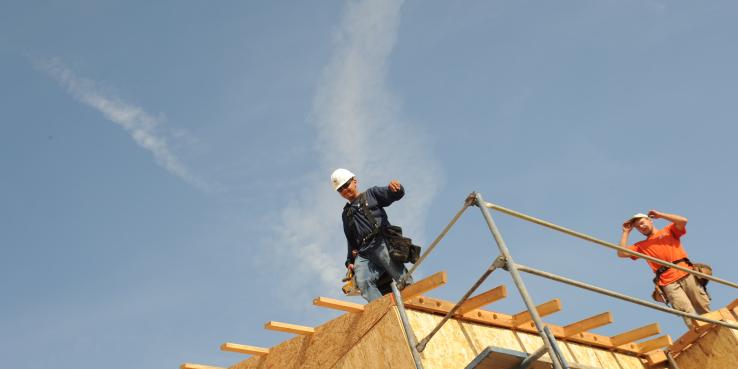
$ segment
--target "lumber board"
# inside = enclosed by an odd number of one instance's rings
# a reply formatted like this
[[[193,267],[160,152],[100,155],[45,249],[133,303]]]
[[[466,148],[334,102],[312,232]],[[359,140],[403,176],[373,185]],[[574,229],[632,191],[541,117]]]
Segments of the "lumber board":
[[[512,316],[506,314],[483,310],[477,309],[461,316],[462,320],[465,320],[473,322],[502,327],[510,329],[514,328],[514,325],[512,323]]]
[[[723,320],[724,316],[723,311],[727,311],[727,310],[723,308],[721,309],[715,310],[701,315],[699,316],[706,318],[714,320]],[[698,327],[702,327],[708,325],[712,325],[713,323],[706,322],[698,320],[693,320],[693,322],[694,326]]]
[[[717,327],[711,324],[697,327],[694,327],[685,333],[679,338],[669,347],[669,351],[674,355],[678,355],[682,350],[689,346],[700,337],[706,334],[706,332]]]
[[[279,331],[288,333],[292,333],[302,335],[311,335],[315,333],[315,329],[311,327],[297,325],[279,322],[274,321],[270,321],[264,324],[264,328],[270,330]]]
[[[418,310],[445,315],[449,311],[453,308],[454,304],[449,301],[433,298],[425,296],[416,296],[404,302],[406,308],[409,309]]]
[[[644,359],[646,360],[646,364],[650,367],[667,361],[667,359],[665,351],[661,349],[657,349],[646,353]]]
[[[660,333],[660,328],[658,323],[652,323],[620,334],[610,337],[613,346],[619,346],[623,345],[645,338],[655,335]]]
[[[505,285],[501,285],[492,289],[472,297],[463,302],[456,312],[463,315],[463,314],[473,310],[477,309],[504,298],[507,296],[507,291]]]
[[[436,288],[446,283],[447,283],[447,274],[445,271],[441,271],[421,280],[410,285],[406,287],[401,291],[401,295],[403,299],[403,302],[411,299],[414,297]]]
[[[183,363],[180,367],[180,369],[225,369],[221,367],[219,367],[206,365],[190,363]]]
[[[735,323],[738,319],[738,308],[737,308],[730,310],[726,308],[724,308],[720,310],[723,316],[722,320]]]
[[[324,297],[318,297],[313,300],[313,304],[317,306],[338,310],[343,311],[357,313],[364,311],[364,305],[356,303],[343,301],[335,299]]]
[[[565,326],[564,327],[564,337],[570,337],[580,333],[586,331],[603,326],[609,324],[613,322],[613,318],[611,312],[605,312],[600,314],[592,316],[570,324]]]
[[[593,346],[607,348],[630,354],[638,353],[638,348],[636,343],[629,343],[618,346],[613,345],[610,337],[588,332],[582,332],[571,337],[557,336],[557,338],[566,339],[566,340],[584,344]]]
[[[266,348],[245,345],[234,343],[226,342],[221,345],[220,348],[222,351],[226,351],[247,354],[259,356],[263,355],[267,355],[270,349]]]
[[[664,335],[638,344],[639,350],[641,353],[645,353],[671,345],[673,343],[672,338],[668,335]]]
[[[726,308],[729,310],[733,310],[737,308],[738,308],[738,299],[735,299],[730,303],[726,305]]]
[[[536,306],[536,309],[539,315],[542,317],[549,315],[556,312],[560,311],[562,307],[561,304],[560,299],[557,298]],[[519,326],[525,324],[532,321],[531,311],[526,310],[513,315],[513,326]]]

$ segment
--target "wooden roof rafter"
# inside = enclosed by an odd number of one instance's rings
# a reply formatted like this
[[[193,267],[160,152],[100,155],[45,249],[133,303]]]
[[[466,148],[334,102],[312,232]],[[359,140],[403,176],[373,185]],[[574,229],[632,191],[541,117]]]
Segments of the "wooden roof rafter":
[[[461,304],[457,311],[457,313],[462,315],[469,312],[490,304],[501,299],[505,298],[507,295],[507,291],[505,285],[501,285],[487,291],[471,297]]]
[[[586,318],[563,327],[564,331],[564,336],[568,338],[582,333],[592,329],[600,327],[611,323],[614,321],[611,312],[605,312],[600,314],[599,314]]]
[[[301,335],[311,335],[315,333],[315,329],[311,327],[297,325],[279,322],[274,321],[270,321],[264,324],[265,329]]]
[[[261,356],[266,355],[270,352],[268,348],[257,347],[234,343],[226,342],[221,345],[220,348],[223,351],[233,352],[252,355],[257,356]]]
[[[559,299],[554,299],[535,307],[540,317],[543,317],[554,313],[559,311],[563,308]],[[530,311],[525,310],[512,316],[512,326],[519,327],[528,323],[532,324],[532,316]]]
[[[624,345],[652,336],[659,334],[661,332],[658,323],[653,323],[610,337],[611,344],[614,346],[620,346]]]
[[[359,313],[364,311],[364,305],[325,297],[318,297],[313,300],[313,305],[318,306],[353,313]]]
[[[200,364],[190,363],[183,363],[180,367],[180,369],[225,369],[225,368]]]

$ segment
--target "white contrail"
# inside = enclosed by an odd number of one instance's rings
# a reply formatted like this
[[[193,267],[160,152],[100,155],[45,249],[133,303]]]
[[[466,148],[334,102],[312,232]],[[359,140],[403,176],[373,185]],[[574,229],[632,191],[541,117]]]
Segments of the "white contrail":
[[[329,179],[331,171],[338,167],[344,167],[356,172],[361,190],[373,185],[387,185],[391,179],[398,178],[407,190],[406,197],[388,209],[391,223],[402,225],[407,234],[420,241],[426,211],[434,194],[442,182],[437,162],[431,153],[421,130],[400,118],[400,104],[385,85],[388,60],[395,43],[400,21],[401,1],[391,0],[350,1],[336,33],[334,54],[325,69],[314,100],[312,120],[317,130],[318,139],[316,143],[320,161],[308,175],[310,179],[283,210],[275,246],[279,251],[280,260],[289,261],[291,295],[301,292],[310,293],[339,294],[340,277],[345,273],[343,263],[346,252],[346,242],[342,230],[340,217],[343,200],[330,188]],[[307,286],[313,286],[321,290],[306,291]]]
[[[94,81],[78,77],[58,59],[35,60],[36,67],[45,72],[57,81],[76,99],[82,103],[95,109],[101,113],[109,120],[121,126],[127,131],[137,144],[152,153],[157,163],[171,173],[189,183],[203,190],[208,190],[208,185],[200,179],[193,175],[188,169],[174,154],[170,148],[164,135],[159,132],[163,118],[151,116],[141,108],[123,101],[117,97],[104,94],[96,85]]]

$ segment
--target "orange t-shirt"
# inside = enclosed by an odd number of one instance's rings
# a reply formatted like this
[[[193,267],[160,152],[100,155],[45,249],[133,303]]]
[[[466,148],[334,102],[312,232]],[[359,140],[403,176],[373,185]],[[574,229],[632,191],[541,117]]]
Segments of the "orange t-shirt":
[[[680,231],[673,223],[659,230],[654,230],[650,236],[645,240],[638,242],[633,245],[628,247],[631,250],[645,254],[665,261],[672,262],[683,258],[687,258],[687,254],[680,242],[680,237],[686,234],[686,229]],[[685,276],[688,273],[676,269],[670,268],[659,277],[658,285],[665,286]],[[662,265],[650,261],[646,261],[655,273]],[[678,266],[689,267],[686,262],[680,262]],[[631,259],[637,259],[637,256],[630,256]]]

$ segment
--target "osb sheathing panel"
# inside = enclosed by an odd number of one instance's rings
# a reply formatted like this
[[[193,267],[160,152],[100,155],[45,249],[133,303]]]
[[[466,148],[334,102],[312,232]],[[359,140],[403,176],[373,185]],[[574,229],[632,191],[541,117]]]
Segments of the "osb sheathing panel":
[[[572,362],[574,362],[594,367],[601,367],[603,366],[596,354],[596,350],[578,344],[572,343],[566,343],[565,346],[568,347],[570,352],[573,357],[573,359],[566,358]]]
[[[390,309],[390,296],[386,296],[366,305],[364,313],[347,313],[318,327],[312,336],[297,336],[271,348],[269,354],[264,357],[252,357],[230,367],[229,369],[313,369],[311,368],[322,369],[330,368],[361,340]]]
[[[731,329],[719,326],[712,329],[703,336],[699,338],[690,346],[684,349],[675,359],[681,369],[738,369],[738,335]]]
[[[415,369],[414,361],[401,326],[401,322],[396,309],[391,309],[378,324],[363,337],[332,369],[411,369]]]
[[[594,353],[598,360],[600,364],[599,366],[603,369],[623,369],[623,367],[618,364],[617,359],[613,353],[605,351],[599,350],[593,350]],[[642,368],[642,365],[637,368]],[[571,345],[568,342],[567,345]]]
[[[642,369],[646,367],[644,365],[639,358],[619,353],[614,353],[615,361],[619,364],[622,369]]]
[[[543,341],[540,336],[528,333],[518,332],[513,334],[515,334],[523,346],[522,352],[531,353],[535,352],[539,348],[543,345]],[[560,343],[559,347],[564,355],[565,359],[571,363],[574,359],[570,350],[568,346]],[[547,353],[543,357],[550,361],[550,357]]]
[[[421,354],[424,369],[463,368],[481,352],[483,348],[475,342],[479,339],[469,326],[462,327],[461,323],[455,320],[449,320],[436,334],[429,342]],[[439,316],[408,310],[408,318],[416,337],[420,340],[428,334],[443,317]],[[503,337],[499,339],[514,341],[514,337]]]
[[[538,349],[542,344],[542,339],[536,335],[473,323],[460,321],[452,319],[443,326],[430,341],[421,355],[424,367],[428,369],[450,369],[457,368],[462,369],[481,352],[488,346],[493,346],[530,353]],[[574,343],[558,341],[566,359],[570,362],[608,369],[645,369],[639,358],[612,352]],[[441,316],[413,310],[408,310],[408,317],[415,333],[419,340],[424,337],[442,320]]]

